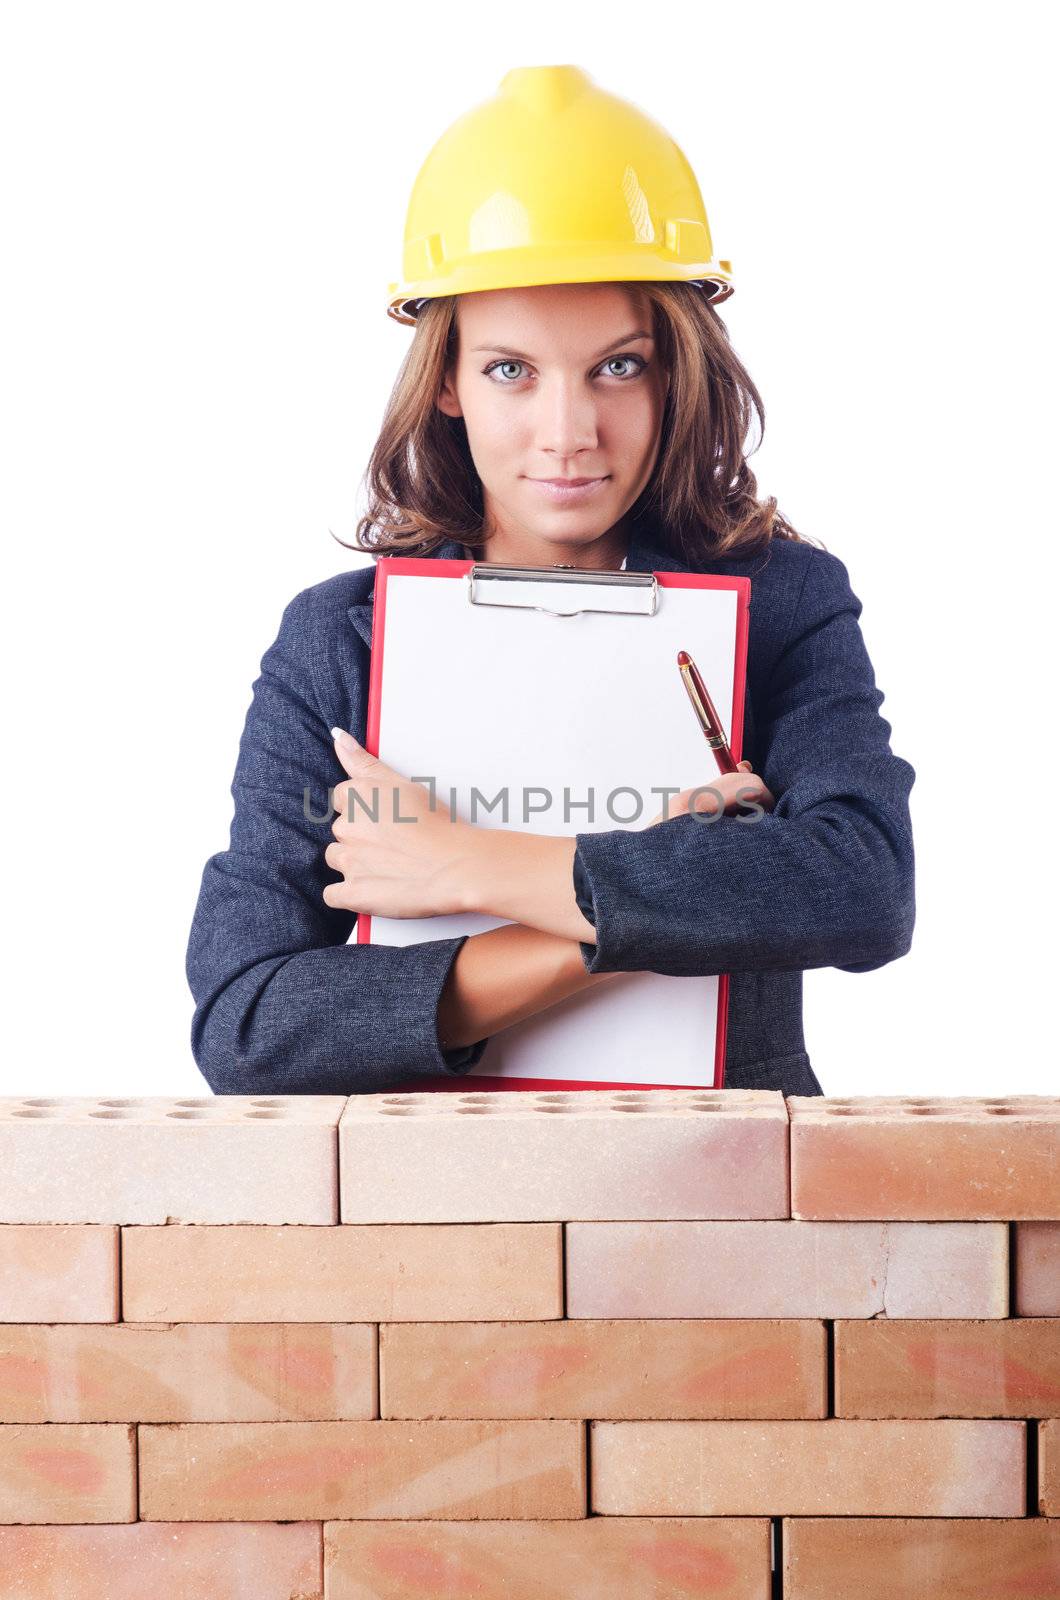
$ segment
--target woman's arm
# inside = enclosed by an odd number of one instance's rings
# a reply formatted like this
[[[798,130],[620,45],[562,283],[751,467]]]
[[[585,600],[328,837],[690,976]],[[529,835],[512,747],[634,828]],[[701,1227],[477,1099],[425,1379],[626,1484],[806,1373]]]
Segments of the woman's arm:
[[[576,848],[575,837],[540,835],[518,830],[477,828],[473,850],[461,864],[460,890],[464,911],[500,916],[569,941],[595,942],[595,928],[579,908],[574,891],[573,864]]]
[[[777,798],[774,811],[750,817],[678,815],[647,829],[577,833],[572,875],[578,907],[595,928],[596,940],[579,945],[588,973],[648,969],[675,976],[836,966],[847,971],[873,970],[909,951],[915,918],[913,842],[908,802],[916,772],[889,747],[890,724],[879,714],[882,700],[858,622],[862,607],[840,558],[812,546],[786,640],[772,671],[759,719],[757,771]],[[536,894],[566,897],[568,886],[556,867]]]
[[[324,903],[323,889],[334,877],[323,856],[331,835],[330,789],[342,776],[328,729],[349,707],[320,704],[312,664],[325,659],[346,620],[346,598],[327,583],[300,593],[285,609],[277,638],[263,657],[240,743],[232,791],[234,807],[229,846],[207,860],[189,937],[185,972],[196,1004],[191,1026],[192,1053],[212,1090],[229,1094],[369,1092],[390,1087],[410,1075],[433,1074],[448,1081],[480,1060],[488,1040],[443,1052],[437,1037],[437,1008],[448,974],[468,935],[397,947],[348,943],[357,914]],[[336,612],[326,630],[320,624],[326,601]]]
[[[470,1044],[544,1010],[574,994],[619,975],[614,973],[590,975],[585,969],[579,941],[512,923],[467,938],[449,972],[438,1009],[438,1032],[444,1048]]]
[[[596,944],[596,929],[589,917],[593,909],[576,868],[576,839],[501,829],[475,829],[474,847],[458,861],[461,910],[497,916],[583,944]],[[650,827],[693,808],[706,813],[724,808],[738,811],[754,803],[765,809],[775,804],[771,792],[749,768],[751,763],[742,760],[737,771],[673,796]]]

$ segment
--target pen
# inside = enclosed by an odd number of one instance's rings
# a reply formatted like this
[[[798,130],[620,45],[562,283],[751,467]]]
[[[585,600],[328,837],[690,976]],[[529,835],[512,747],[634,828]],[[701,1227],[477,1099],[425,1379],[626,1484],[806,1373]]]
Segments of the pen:
[[[689,652],[682,650],[677,654],[677,664],[702,731],[715,757],[722,775],[739,771],[718,715],[701,676]]]

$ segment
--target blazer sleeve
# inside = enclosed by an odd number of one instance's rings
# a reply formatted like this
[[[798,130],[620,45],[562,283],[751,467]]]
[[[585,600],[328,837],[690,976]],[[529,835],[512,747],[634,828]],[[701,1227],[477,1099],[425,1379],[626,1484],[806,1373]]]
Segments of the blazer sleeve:
[[[191,1025],[192,1053],[201,1072],[215,1093],[367,1093],[393,1086],[408,1074],[446,1077],[466,1071],[481,1058],[488,1040],[444,1052],[437,1036],[437,1009],[445,981],[466,935],[400,947],[348,944],[357,913],[328,906],[321,897],[324,885],[338,880],[322,854],[333,837],[331,791],[346,776],[335,755],[329,730],[340,714],[320,706],[312,664],[324,658],[312,588],[295,597],[284,611],[277,638],[265,653],[245,721],[231,790],[235,806],[228,848],[210,857],[205,866],[186,953],[186,975],[196,1004]]]
[[[777,799],[773,813],[747,807],[741,815],[682,814],[638,831],[626,829],[577,834],[573,886],[579,907],[596,929],[598,943],[580,945],[588,973],[642,969],[680,976],[833,966],[856,973],[880,967],[909,951],[915,921],[914,854],[908,802],[915,769],[890,749],[890,724],[879,714],[882,701],[859,624],[862,607],[840,558],[812,546],[786,640],[768,678],[759,724],[756,769]]]

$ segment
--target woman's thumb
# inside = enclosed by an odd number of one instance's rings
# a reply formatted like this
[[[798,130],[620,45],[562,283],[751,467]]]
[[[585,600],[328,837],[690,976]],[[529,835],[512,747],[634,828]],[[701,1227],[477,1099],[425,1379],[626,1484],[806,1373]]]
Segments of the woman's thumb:
[[[330,730],[335,744],[335,748],[342,764],[349,775],[353,777],[358,769],[375,760],[348,732],[336,726]]]

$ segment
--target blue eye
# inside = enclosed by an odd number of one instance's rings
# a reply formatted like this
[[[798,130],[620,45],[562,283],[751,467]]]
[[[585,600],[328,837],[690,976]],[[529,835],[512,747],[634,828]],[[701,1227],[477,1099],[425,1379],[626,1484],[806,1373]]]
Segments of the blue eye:
[[[610,358],[603,365],[609,366],[617,362],[634,362],[638,363],[637,371],[641,370],[647,364],[644,360],[638,356],[630,354],[631,355],[623,355]]]
[[[622,381],[628,381],[632,377],[636,377],[647,364],[646,360],[635,354],[628,354],[608,358],[602,365],[607,367],[619,362],[636,363],[636,367],[633,373],[626,376],[619,375]],[[514,358],[506,358],[490,363],[483,371],[483,375],[490,375],[495,369],[503,367],[521,367],[525,365],[521,360]],[[513,386],[508,382],[504,382],[499,386]]]
[[[484,370],[484,376],[492,373],[496,368],[504,366],[522,366],[521,362],[513,358],[509,358],[504,360],[493,362]]]

